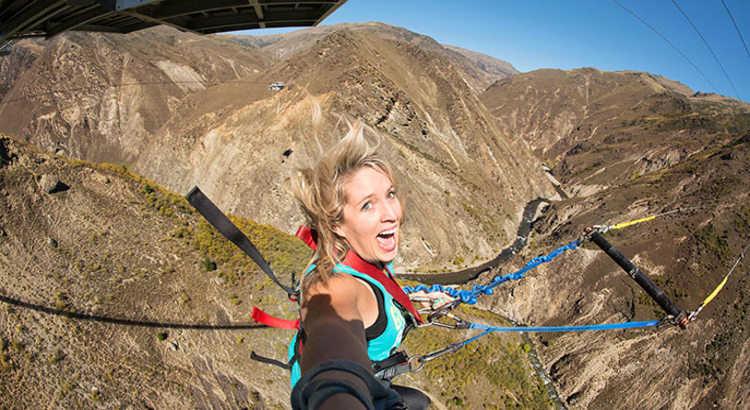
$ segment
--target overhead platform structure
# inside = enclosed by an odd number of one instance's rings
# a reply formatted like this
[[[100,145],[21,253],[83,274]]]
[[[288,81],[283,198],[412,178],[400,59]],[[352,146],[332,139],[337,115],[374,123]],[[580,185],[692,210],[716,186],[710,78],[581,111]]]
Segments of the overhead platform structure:
[[[347,0],[300,0],[296,1],[278,0],[0,0],[0,49],[13,40],[31,37],[49,38],[65,31],[73,30],[101,32],[127,33],[162,24],[187,32],[207,34],[241,30],[288,27],[308,27],[317,25]]]

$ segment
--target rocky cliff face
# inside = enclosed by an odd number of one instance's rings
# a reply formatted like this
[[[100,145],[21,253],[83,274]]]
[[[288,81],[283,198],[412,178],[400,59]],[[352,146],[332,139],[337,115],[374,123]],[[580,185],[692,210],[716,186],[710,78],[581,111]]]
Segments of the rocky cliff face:
[[[0,60],[0,101],[2,101],[8,91],[12,88],[19,76],[28,70],[36,59],[38,55],[44,51],[45,47],[34,41],[24,41],[13,46],[13,52],[3,56]]]

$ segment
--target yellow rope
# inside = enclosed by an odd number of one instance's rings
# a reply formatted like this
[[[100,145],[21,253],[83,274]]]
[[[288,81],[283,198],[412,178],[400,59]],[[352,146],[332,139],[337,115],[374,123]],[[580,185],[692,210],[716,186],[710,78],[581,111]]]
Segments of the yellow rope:
[[[619,229],[634,225],[640,223],[648,221],[650,221],[656,218],[656,216],[648,216],[650,217],[643,218],[636,220],[628,222],[617,224],[612,226],[610,229]]]
[[[744,257],[746,251],[750,248],[750,244],[748,244],[739,256],[733,266],[724,278],[723,280],[716,288],[701,304],[696,310],[695,312],[691,313],[689,319],[692,321],[702,310],[719,292],[724,286],[726,284],[729,277],[739,264]]]
[[[701,307],[706,306],[718,293],[724,286],[728,280],[728,276],[726,276],[723,280],[711,294],[701,303]]]

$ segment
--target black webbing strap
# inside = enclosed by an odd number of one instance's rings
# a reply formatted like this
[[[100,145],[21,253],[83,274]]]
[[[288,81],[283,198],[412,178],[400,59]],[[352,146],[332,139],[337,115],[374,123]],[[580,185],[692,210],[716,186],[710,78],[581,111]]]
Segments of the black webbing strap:
[[[289,294],[294,296],[295,292],[294,289],[284,285],[279,281],[269,265],[253,244],[218,208],[196,185],[185,197],[190,204],[203,215],[205,219],[219,231],[224,236],[238,247],[254,261],[268,277]]]
[[[285,363],[281,361],[256,354],[255,351],[251,351],[251,359],[262,363],[274,365],[282,368],[286,370],[291,370],[293,365],[292,361]]]

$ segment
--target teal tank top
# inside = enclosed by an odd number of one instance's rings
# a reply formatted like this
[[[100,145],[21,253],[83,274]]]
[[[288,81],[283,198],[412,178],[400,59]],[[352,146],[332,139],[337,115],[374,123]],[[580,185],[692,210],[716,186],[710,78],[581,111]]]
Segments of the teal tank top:
[[[387,323],[384,331],[378,336],[373,339],[367,341],[367,349],[368,355],[371,361],[378,361],[386,359],[395,352],[402,342],[407,328],[405,314],[400,306],[396,303],[394,299],[380,283],[366,274],[358,271],[346,265],[339,264],[335,267],[334,272],[346,273],[365,281],[372,286],[378,288],[382,293],[384,300],[384,306]],[[292,389],[301,376],[301,372],[298,359],[293,364],[291,371],[291,385]],[[289,361],[294,358],[299,332],[293,338],[289,346]],[[388,272],[392,272],[392,264],[387,264]],[[306,274],[314,268],[313,264]]]

